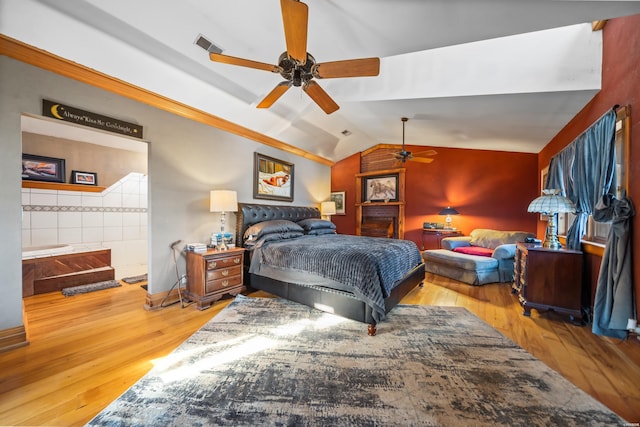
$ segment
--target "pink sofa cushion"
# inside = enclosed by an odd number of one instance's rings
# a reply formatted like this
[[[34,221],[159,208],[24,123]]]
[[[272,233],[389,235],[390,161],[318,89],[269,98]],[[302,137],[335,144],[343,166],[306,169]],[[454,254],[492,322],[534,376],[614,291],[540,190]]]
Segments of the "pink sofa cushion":
[[[452,250],[455,252],[462,253],[464,254],[482,256],[491,257],[493,253],[493,249],[477,246],[463,246],[461,247],[457,247]]]

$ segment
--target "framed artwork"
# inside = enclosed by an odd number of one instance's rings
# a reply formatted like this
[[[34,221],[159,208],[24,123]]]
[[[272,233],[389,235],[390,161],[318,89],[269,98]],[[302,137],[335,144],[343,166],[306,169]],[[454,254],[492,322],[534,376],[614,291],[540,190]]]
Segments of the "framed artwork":
[[[363,177],[362,182],[363,201],[368,202],[378,202],[382,201],[387,202],[392,201],[394,202],[398,201],[398,188],[399,178],[398,174],[390,174],[388,175],[384,175]]]
[[[88,172],[73,170],[71,173],[71,178],[70,182],[73,184],[92,185],[97,185],[97,173],[93,172]]]
[[[343,191],[341,192],[331,192],[330,199],[331,201],[335,202],[336,207],[336,211],[335,215],[345,215],[345,192]]]
[[[258,199],[262,199],[286,201],[293,202],[294,192],[294,164],[270,157],[256,152],[254,155],[254,198]]]
[[[22,153],[22,179],[27,180],[65,183],[65,160],[63,159]]]

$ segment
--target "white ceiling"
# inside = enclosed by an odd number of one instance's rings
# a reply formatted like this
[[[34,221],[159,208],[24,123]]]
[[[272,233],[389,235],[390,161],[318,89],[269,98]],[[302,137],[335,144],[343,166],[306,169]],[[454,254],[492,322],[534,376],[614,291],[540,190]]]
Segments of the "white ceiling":
[[[377,144],[401,144],[402,135],[401,117],[407,117],[406,144],[527,152],[538,153],[600,89],[602,33],[590,31],[592,21],[640,13],[640,1],[489,0],[305,0],[309,7],[308,51],[320,62],[376,56],[382,58],[379,77],[317,80],[342,108],[328,116],[298,88],[292,88],[267,111],[254,106],[283,78],[275,73],[211,62],[206,52],[194,44],[199,33],[222,48],[224,54],[275,64],[285,48],[279,0],[72,0],[0,0],[0,29],[3,34],[252,129],[331,160],[338,160]]]

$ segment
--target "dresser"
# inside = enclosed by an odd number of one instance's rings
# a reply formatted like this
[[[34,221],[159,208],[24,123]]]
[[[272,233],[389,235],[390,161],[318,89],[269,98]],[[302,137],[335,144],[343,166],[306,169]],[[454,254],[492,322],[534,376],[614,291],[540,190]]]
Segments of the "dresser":
[[[453,229],[439,229],[423,228],[422,231],[421,244],[422,242],[422,250],[437,249],[441,249],[441,243],[442,239],[449,237],[456,237],[463,236],[463,232]]]
[[[531,307],[540,310],[552,310],[569,315],[571,320],[577,324],[582,324],[582,268],[583,254],[579,251],[564,249],[554,250],[531,244],[517,243],[514,268],[514,281],[512,289],[513,293],[518,295],[519,302],[524,307],[524,316],[530,316]]]
[[[245,289],[243,282],[243,271],[244,249],[240,248],[233,248],[228,250],[209,250],[205,253],[187,252],[186,256],[187,266],[187,275],[186,298],[195,302],[198,309],[203,310],[210,307],[213,302],[218,300],[225,294],[236,295]]]

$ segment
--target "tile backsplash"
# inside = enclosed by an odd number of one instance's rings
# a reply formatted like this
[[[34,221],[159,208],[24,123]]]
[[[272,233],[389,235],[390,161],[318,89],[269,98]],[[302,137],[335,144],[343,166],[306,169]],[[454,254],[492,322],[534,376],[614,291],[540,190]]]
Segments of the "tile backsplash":
[[[69,244],[79,251],[100,248],[111,248],[112,264],[116,271],[116,279],[147,273],[147,176],[139,173],[131,173],[100,193],[22,188],[22,246],[27,247],[57,244]]]

